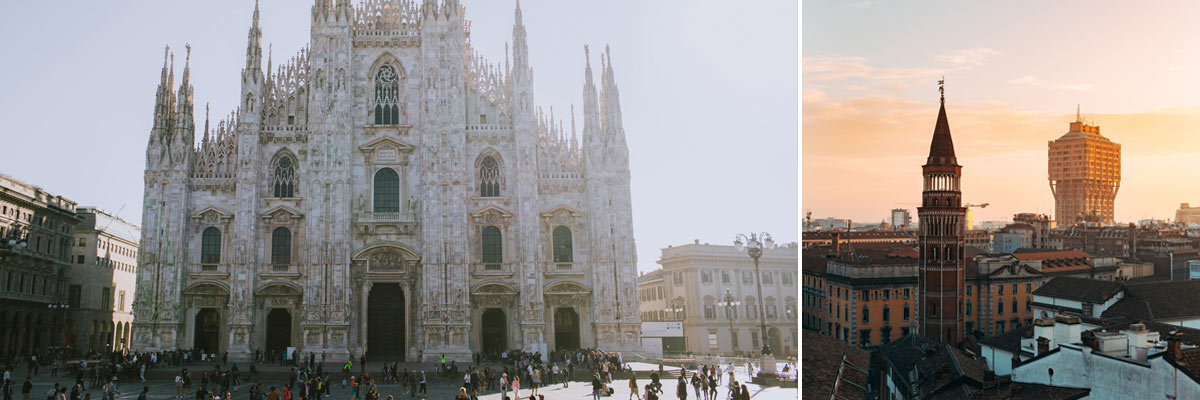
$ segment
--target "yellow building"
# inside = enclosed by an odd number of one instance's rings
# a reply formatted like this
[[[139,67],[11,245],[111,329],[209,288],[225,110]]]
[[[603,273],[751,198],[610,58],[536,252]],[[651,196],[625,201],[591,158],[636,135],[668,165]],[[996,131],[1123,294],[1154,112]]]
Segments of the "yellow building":
[[[1099,222],[1112,223],[1114,219],[1114,200],[1120,186],[1120,145],[1100,135],[1100,127],[1086,124],[1077,116],[1077,120],[1070,123],[1070,130],[1058,139],[1048,143],[1048,175],[1052,192],[1055,198],[1055,220],[1059,226],[1070,226],[1083,217],[1095,214]]]

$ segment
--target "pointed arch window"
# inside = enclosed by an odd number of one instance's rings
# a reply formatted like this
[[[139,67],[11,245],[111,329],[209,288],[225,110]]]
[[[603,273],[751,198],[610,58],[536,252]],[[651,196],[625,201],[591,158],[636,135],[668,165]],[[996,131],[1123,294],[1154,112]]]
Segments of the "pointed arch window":
[[[399,124],[400,116],[399,97],[400,85],[400,77],[395,68],[389,64],[385,64],[378,69],[375,78],[375,103],[374,124],[379,125],[395,125]]]
[[[289,155],[277,158],[273,167],[272,177],[273,197],[278,198],[290,198],[295,197],[295,191],[297,184],[297,176],[295,172],[296,163]]]
[[[483,229],[482,234],[482,262],[485,264],[498,264],[502,263],[502,240],[500,230],[494,226],[488,226]]]
[[[572,237],[570,229],[565,226],[559,226],[553,230],[553,244],[554,248],[553,252],[554,258],[554,262],[559,263],[569,263],[573,261]]]
[[[383,168],[376,172],[374,179],[374,212],[385,213],[392,213],[399,212],[399,177],[395,170],[388,168]]]
[[[482,160],[479,166],[478,178],[480,189],[480,197],[500,197],[500,173],[499,166],[495,158],[489,155]]]
[[[289,265],[291,262],[291,249],[292,240],[290,230],[283,227],[275,229],[272,234],[271,261],[273,265]]]
[[[202,233],[201,256],[201,264],[220,264],[221,231],[215,227],[208,227]]]

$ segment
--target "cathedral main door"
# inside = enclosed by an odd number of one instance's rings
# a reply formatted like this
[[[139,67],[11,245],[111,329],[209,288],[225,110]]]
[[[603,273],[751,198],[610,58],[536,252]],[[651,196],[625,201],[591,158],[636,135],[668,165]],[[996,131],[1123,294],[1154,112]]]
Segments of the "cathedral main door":
[[[489,308],[483,314],[481,318],[481,330],[482,352],[486,355],[498,355],[507,349],[507,319],[502,309],[496,308]]]
[[[194,337],[193,348],[205,351],[211,353],[218,353],[220,340],[220,315],[216,308],[203,308],[197,314],[195,318],[194,329]]]
[[[565,307],[555,310],[554,317],[555,345],[557,350],[574,350],[580,348],[580,340],[579,317],[574,308]]]
[[[394,361],[404,361],[406,354],[405,346],[406,340],[405,333],[405,299],[403,290],[399,283],[375,283],[371,288],[368,297],[367,326],[367,357],[373,360]]]
[[[290,314],[286,309],[280,308],[274,308],[269,313],[267,317],[266,338],[266,348],[267,354],[281,354],[286,351],[287,347],[291,346],[291,334],[292,318]]]

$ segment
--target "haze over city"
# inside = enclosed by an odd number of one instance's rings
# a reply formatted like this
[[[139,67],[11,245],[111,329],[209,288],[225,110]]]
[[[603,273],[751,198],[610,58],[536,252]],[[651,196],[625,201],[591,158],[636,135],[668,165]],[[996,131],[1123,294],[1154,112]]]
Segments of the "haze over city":
[[[1117,2],[1090,3],[1072,2],[1015,5],[1010,3],[952,4],[929,2],[809,2],[803,15],[803,211],[812,211],[813,218],[834,217],[878,224],[892,207],[915,209],[921,193],[921,173],[938,110],[937,80],[946,77],[946,105],[959,163],[963,166],[963,203],[990,203],[987,209],[973,209],[975,221],[1008,220],[1017,212],[1054,213],[1054,202],[1047,179],[1047,143],[1065,134],[1079,104],[1085,121],[1101,126],[1104,136],[1122,145],[1121,182],[1115,205],[1116,221],[1129,223],[1143,218],[1172,219],[1180,203],[1200,203],[1200,187],[1183,183],[1196,180],[1195,160],[1200,160],[1200,98],[1194,95],[1200,88],[1200,47],[1193,38],[1197,32],[1189,17],[1200,11],[1195,3],[1173,2],[1170,6],[1149,7]],[[904,36],[902,42],[879,39]]]

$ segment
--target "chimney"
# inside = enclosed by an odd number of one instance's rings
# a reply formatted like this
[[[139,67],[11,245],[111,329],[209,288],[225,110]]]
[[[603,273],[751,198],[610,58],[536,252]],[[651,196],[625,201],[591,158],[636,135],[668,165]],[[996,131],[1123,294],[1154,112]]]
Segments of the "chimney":
[[[1172,360],[1182,360],[1182,351],[1181,344],[1182,334],[1176,331],[1173,331],[1169,333],[1167,338],[1168,346],[1166,357]]]
[[[834,253],[840,255],[840,233],[834,233],[833,236],[833,245]]]
[[[1036,339],[1037,343],[1037,355],[1041,355],[1050,351],[1050,340],[1045,337],[1039,337]]]
[[[1048,348],[1057,344],[1054,341],[1054,331],[1055,323],[1054,319],[1048,318],[1037,318],[1034,322],[1034,327],[1033,338],[1046,338]]]

